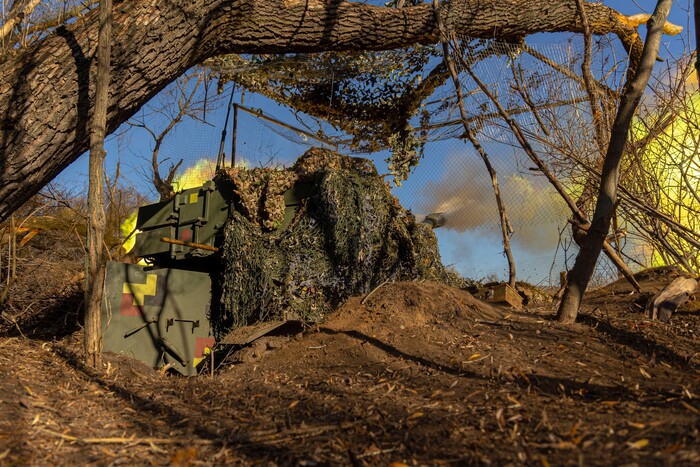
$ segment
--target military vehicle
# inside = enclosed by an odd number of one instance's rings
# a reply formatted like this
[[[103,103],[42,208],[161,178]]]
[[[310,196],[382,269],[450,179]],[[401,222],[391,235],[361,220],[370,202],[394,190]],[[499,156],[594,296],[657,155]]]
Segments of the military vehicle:
[[[291,320],[314,322],[351,295],[365,292],[377,284],[392,279],[443,279],[447,274],[439,259],[436,237],[429,231],[445,223],[442,214],[431,214],[418,221],[400,206],[369,161],[341,156],[330,151],[311,149],[288,171],[223,169],[215,178],[199,186],[176,193],[172,199],[139,208],[133,256],[144,259],[147,265],[111,262],[107,264],[103,308],[104,351],[122,352],[155,367],[167,366],[185,375],[195,375],[214,348],[229,344],[245,345]],[[264,214],[262,222],[251,221],[253,211]],[[237,319],[226,320],[235,307]]]
[[[233,204],[217,181],[211,180],[200,186],[177,193],[171,200],[139,207],[136,225],[135,245],[131,254],[145,260],[147,265],[112,262],[107,263],[102,313],[102,321],[105,351],[120,352],[142,361],[155,368],[167,365],[185,375],[194,375],[217,343],[210,322],[212,287],[220,270],[220,247],[222,243],[223,228],[232,214]],[[299,184],[284,192],[285,205],[284,220],[278,229],[283,230],[289,225],[309,191],[309,184]],[[281,323],[275,322],[238,334],[239,338],[229,338],[227,342],[244,344]]]

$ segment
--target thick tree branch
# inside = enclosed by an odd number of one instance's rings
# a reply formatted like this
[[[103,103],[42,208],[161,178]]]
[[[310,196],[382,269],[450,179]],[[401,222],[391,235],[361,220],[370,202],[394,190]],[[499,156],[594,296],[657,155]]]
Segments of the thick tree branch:
[[[433,7],[427,4],[397,9],[337,0],[152,0],[148,1],[123,1],[115,4],[111,92],[106,131],[111,133],[157,93],[192,66],[216,55],[227,53],[315,52],[329,50],[386,50],[418,43],[435,43],[439,40]],[[94,12],[63,28],[0,66],[0,220],[4,219],[88,148],[87,126],[93,110],[98,23]],[[581,31],[582,27],[575,3],[567,0],[454,0],[440,7],[447,29],[470,37],[511,39],[538,32]],[[634,26],[622,15],[600,4],[586,3],[585,8],[592,34],[615,33],[626,45],[634,60],[642,46]]]

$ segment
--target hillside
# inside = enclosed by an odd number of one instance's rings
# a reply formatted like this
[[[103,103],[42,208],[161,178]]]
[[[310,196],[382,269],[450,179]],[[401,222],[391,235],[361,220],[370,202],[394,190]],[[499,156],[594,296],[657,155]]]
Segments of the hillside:
[[[621,282],[591,293],[586,299],[579,324],[565,328],[552,321],[553,304],[515,313],[480,302],[465,292],[431,282],[387,284],[361,303],[361,297],[353,298],[321,325],[307,330],[289,328],[228,356],[212,378],[209,374],[189,378],[157,372],[119,355],[107,355],[108,369],[98,376],[82,367],[79,358],[81,331],[76,325],[57,336],[41,331],[56,322],[25,328],[21,337],[15,328],[4,331],[0,342],[0,464],[115,464],[209,465],[225,463],[287,465],[344,465],[529,464],[546,465],[697,464],[700,460],[699,404],[700,384],[700,301],[686,303],[669,324],[647,321],[640,308],[645,298],[633,293]],[[638,276],[645,290],[653,291],[669,281],[673,274],[665,270]]]

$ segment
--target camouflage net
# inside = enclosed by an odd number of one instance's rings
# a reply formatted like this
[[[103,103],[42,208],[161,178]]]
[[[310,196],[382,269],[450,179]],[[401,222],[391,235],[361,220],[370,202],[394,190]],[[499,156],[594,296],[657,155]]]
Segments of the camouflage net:
[[[225,228],[223,251],[224,270],[220,284],[221,302],[219,319],[214,320],[218,332],[260,321],[278,319],[291,312],[307,323],[318,322],[322,317],[351,296],[366,293],[385,281],[427,279],[462,285],[459,277],[445,270],[440,260],[436,239],[430,227],[415,223],[415,218],[400,206],[370,161],[338,155],[328,150],[312,148],[291,169],[228,169],[217,174],[223,181],[231,184],[237,208]],[[310,195],[302,204],[292,223],[284,230],[277,229],[282,223],[285,205],[283,194],[289,188],[298,183],[310,183]]]

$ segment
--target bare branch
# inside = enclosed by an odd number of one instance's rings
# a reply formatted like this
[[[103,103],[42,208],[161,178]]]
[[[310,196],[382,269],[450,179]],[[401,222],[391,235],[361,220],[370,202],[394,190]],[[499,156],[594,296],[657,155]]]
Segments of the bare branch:
[[[510,244],[510,237],[513,233],[513,229],[508,219],[506,207],[501,195],[499,187],[497,174],[486,152],[477,139],[467,121],[468,117],[464,105],[464,99],[462,91],[462,86],[459,80],[458,74],[450,53],[448,39],[442,23],[438,14],[438,20],[440,27],[443,52],[443,56],[453,82],[460,114],[464,130],[464,135],[470,142],[481,158],[490,176],[493,190],[497,205],[501,230],[502,240],[509,267],[509,285],[514,288],[516,284],[516,272],[515,263]],[[434,4],[437,13],[437,0],[434,0]]]

